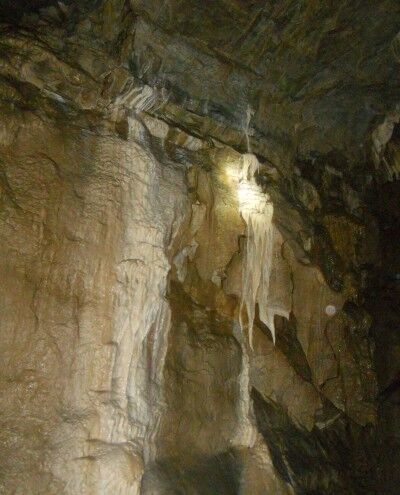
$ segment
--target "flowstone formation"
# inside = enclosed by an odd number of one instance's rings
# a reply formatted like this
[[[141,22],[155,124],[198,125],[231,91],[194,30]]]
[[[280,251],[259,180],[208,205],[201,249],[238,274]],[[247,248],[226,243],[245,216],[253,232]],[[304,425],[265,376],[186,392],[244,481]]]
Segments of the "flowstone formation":
[[[242,297],[241,311],[245,307],[247,312],[249,341],[250,347],[252,347],[253,328],[256,306],[258,305],[261,321],[269,327],[275,343],[274,315],[268,306],[269,300],[269,286],[272,263],[273,233],[272,221],[273,213],[273,206],[267,195],[262,193],[260,186],[256,183],[256,174],[259,170],[259,163],[255,155],[247,154],[242,157],[243,165],[239,175],[239,180],[237,188],[239,211],[246,224],[246,251],[243,270],[241,291]],[[241,318],[241,327],[243,323]]]
[[[399,372],[397,262],[399,152],[400,4],[395,0],[376,2],[249,1],[141,0],[32,1],[10,2],[0,2],[0,271],[1,275],[0,390],[0,493],[60,495],[162,495],[397,494],[399,477],[397,404],[399,391],[382,394]]]

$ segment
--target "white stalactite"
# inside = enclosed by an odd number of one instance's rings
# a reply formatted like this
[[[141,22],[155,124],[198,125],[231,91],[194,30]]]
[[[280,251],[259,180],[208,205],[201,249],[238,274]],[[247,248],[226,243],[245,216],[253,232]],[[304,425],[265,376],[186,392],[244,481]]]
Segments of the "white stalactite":
[[[243,159],[242,170],[239,177],[238,196],[240,212],[246,224],[246,250],[242,278],[242,297],[240,309],[240,326],[244,328],[243,315],[243,309],[246,309],[248,324],[249,343],[252,348],[253,330],[256,304],[258,304],[260,318],[269,328],[275,343],[274,311],[268,306],[270,277],[272,265],[273,243],[273,227],[272,223],[273,211],[273,206],[267,194],[263,193],[255,178],[259,165],[257,158],[252,154],[244,154]]]

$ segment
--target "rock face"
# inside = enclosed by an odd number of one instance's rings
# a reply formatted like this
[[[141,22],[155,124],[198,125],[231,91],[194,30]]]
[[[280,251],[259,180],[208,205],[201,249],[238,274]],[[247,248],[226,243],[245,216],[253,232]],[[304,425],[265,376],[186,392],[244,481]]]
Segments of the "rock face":
[[[389,226],[397,234],[398,204],[386,210],[383,198],[395,198],[398,174],[399,62],[399,2],[294,2],[112,0],[104,1],[3,3],[0,39],[0,192],[1,282],[0,385],[1,432],[0,493],[137,495],[394,494],[397,488],[389,449],[398,446],[395,395],[381,406],[376,395],[395,377],[398,355],[396,285],[383,317],[380,310],[388,290],[380,274],[390,278],[391,260],[397,257]]]

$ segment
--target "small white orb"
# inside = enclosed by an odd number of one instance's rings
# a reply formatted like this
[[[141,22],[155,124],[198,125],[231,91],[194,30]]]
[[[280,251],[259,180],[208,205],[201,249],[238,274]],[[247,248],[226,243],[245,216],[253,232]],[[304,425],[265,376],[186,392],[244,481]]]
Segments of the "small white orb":
[[[336,313],[336,307],[334,305],[328,304],[325,309],[325,313],[330,317],[334,316]]]

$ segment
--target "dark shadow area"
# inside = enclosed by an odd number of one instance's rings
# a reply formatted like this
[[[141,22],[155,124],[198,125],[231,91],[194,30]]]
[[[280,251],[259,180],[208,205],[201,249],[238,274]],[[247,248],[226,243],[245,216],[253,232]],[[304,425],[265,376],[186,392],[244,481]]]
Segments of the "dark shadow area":
[[[399,378],[400,368],[400,254],[399,246],[400,234],[400,179],[393,172],[392,180],[377,184],[375,194],[372,203],[379,226],[381,261],[380,265],[372,272],[368,287],[366,299],[368,309],[373,317],[371,332],[375,342],[375,363],[380,393],[378,397],[378,421],[376,435],[376,443],[378,466],[377,473],[382,492],[386,495],[398,495],[400,485],[400,382]],[[400,155],[400,126],[396,125],[394,130],[392,138],[388,145],[385,158],[391,170],[396,171]]]
[[[212,457],[200,458],[193,460],[172,458],[160,461],[150,466],[145,472],[143,479],[141,490],[141,495],[153,494],[166,495],[238,495],[240,486],[240,468],[234,452],[226,452]]]
[[[52,0],[0,0],[0,22],[4,21],[11,22],[17,22],[21,18],[24,13],[36,12],[43,8],[47,7],[51,5],[56,5],[58,1]],[[71,3],[66,1],[65,3]]]
[[[3,22],[11,24],[18,24],[24,14],[31,14],[38,13],[42,10],[50,7],[61,16],[68,17],[73,11],[78,10],[82,12],[98,7],[102,4],[103,0],[65,0],[61,1],[55,0],[0,0],[0,22]]]
[[[315,428],[310,432],[299,428],[292,422],[287,413],[281,406],[273,402],[266,401],[254,388],[252,394],[255,415],[258,428],[262,434],[269,448],[274,466],[282,478],[294,487],[296,495],[337,495],[360,494],[375,494],[374,480],[363,474],[363,480],[355,479],[355,459],[356,453],[351,439],[354,435],[354,431],[350,431],[350,425],[344,418],[336,420],[335,424],[322,430]]]

